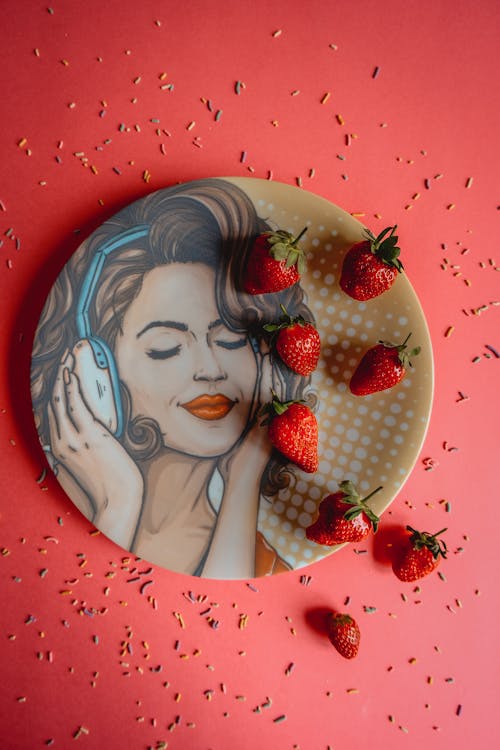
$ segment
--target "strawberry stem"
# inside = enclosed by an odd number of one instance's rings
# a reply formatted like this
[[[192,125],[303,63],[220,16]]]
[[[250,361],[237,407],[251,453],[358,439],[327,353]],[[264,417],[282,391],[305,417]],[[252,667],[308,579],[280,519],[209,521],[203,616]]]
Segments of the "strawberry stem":
[[[314,326],[314,324],[306,320],[300,315],[290,315],[284,305],[280,304],[282,315],[277,323],[268,323],[263,326],[263,330],[271,334],[270,340],[273,341],[278,333],[282,330],[297,324],[301,326],[309,325],[310,326]]]
[[[360,513],[364,513],[368,518],[372,525],[374,533],[376,533],[380,519],[370,507],[365,502],[383,488],[381,486],[377,487],[364,498],[360,498],[355,486],[349,479],[340,483],[340,488],[344,495],[341,502],[351,506],[345,513],[344,516],[349,521],[357,517]]]
[[[293,245],[296,245],[302,237],[306,232],[308,228],[307,226],[303,228],[297,237],[294,238],[292,242]]]
[[[281,401],[272,389],[272,400],[263,406],[260,413],[266,414],[270,414],[272,417],[283,414],[292,404],[296,403],[301,404],[306,402],[301,399],[294,399],[286,401]]]
[[[424,547],[428,548],[432,553],[434,558],[437,559],[440,555],[444,558],[446,558],[447,548],[445,541],[436,538],[441,534],[448,530],[445,528],[433,534],[426,532],[421,532],[408,525],[407,524],[406,529],[411,532],[410,541],[414,547],[414,548],[418,550]]]
[[[403,269],[403,265],[399,259],[400,249],[397,245],[399,239],[395,234],[397,228],[397,224],[392,227],[388,227],[381,231],[377,237],[368,229],[365,229],[364,234],[367,240],[370,244],[370,250],[375,255],[384,263],[395,268],[400,273]]]
[[[362,502],[364,503],[383,488],[383,486],[380,486],[378,487],[367,495],[367,496],[363,498]]]
[[[420,346],[415,347],[409,351],[407,351],[407,343],[412,333],[411,331],[405,339],[402,344],[395,344],[389,341],[379,340],[378,343],[381,344],[387,348],[395,349],[397,350],[399,359],[403,367],[413,366],[410,358],[416,356],[422,351]]]

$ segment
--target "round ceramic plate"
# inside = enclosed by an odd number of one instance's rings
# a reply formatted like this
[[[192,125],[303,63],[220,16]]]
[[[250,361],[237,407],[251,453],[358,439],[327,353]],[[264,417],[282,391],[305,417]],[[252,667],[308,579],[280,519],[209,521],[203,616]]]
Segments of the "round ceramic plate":
[[[392,502],[413,468],[426,432],[432,403],[433,371],[431,344],[425,318],[412,286],[403,272],[388,292],[364,303],[351,299],[338,286],[343,257],[351,245],[362,238],[363,226],[342,209],[308,191],[271,181],[249,178],[213,178],[162,189],[128,206],[91,235],[68,261],[50,292],[36,332],[32,363],[32,397],[38,433],[48,460],[63,488],[82,513],[117,544],[149,562],[185,574],[223,579],[246,578],[300,568],[339,549],[313,543],[305,537],[321,500],[344,480],[352,480],[363,496],[382,485],[370,504],[379,516]],[[302,398],[313,401],[319,427],[319,469],[313,475],[300,471],[273,451],[257,413],[273,389],[284,398]],[[308,230],[301,241],[309,265],[299,284],[278,294],[254,296],[242,292],[242,276],[254,237],[263,229],[284,229],[296,236],[305,226]],[[263,334],[262,325],[279,319],[281,303],[291,314],[300,312],[315,322],[322,341],[320,363],[310,379],[298,377],[281,364]],[[411,331],[411,344],[422,348],[402,382],[388,391],[363,397],[352,396],[348,382],[364,352],[381,339],[400,344]]]

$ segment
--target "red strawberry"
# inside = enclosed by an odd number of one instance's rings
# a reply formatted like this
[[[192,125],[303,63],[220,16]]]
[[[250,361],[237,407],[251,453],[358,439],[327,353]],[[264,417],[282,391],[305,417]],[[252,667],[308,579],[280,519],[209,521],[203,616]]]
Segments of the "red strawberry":
[[[406,368],[412,365],[410,357],[418,355],[421,347],[416,347],[408,352],[406,345],[411,334],[409,334],[401,345],[395,345],[389,342],[379,341],[379,343],[368,350],[363,356],[351,378],[349,386],[352,393],[358,396],[362,396],[392,388],[402,380],[406,373]]]
[[[252,295],[278,292],[291,286],[298,282],[301,274],[305,272],[306,264],[304,252],[297,244],[307,229],[305,227],[297,237],[284,230],[265,232],[257,237],[248,259],[243,280],[243,289]]]
[[[391,287],[399,272],[403,271],[403,266],[398,257],[401,249],[397,247],[398,237],[394,234],[398,226],[385,228],[376,238],[368,228],[364,232],[366,239],[352,246],[344,258],[340,281],[340,285],[345,293],[357,300],[364,301],[380,295]]]
[[[409,526],[405,527],[411,534],[408,538],[406,543],[396,556],[392,565],[395,575],[404,582],[413,582],[431,573],[438,565],[441,557],[446,558],[447,550],[445,542],[436,538],[448,529],[443,529],[433,534],[418,531]]]
[[[348,659],[354,658],[358,653],[360,641],[360,630],[355,620],[349,614],[333,613],[328,614],[327,622],[328,636],[332,644],[341,655]]]
[[[379,487],[362,499],[351,481],[342,481],[340,485],[340,491],[325,497],[320,503],[318,519],[305,531],[308,539],[317,543],[330,546],[347,542],[358,542],[366,538],[372,529],[376,533],[378,526],[379,518],[365,502],[383,487]]]
[[[318,424],[315,416],[309,407],[302,402],[296,401],[281,402],[274,395],[272,401],[262,410],[267,413],[268,434],[272,444],[285,457],[307,473],[314,473],[318,467]]]
[[[291,317],[283,305],[280,305],[283,313],[278,324],[266,324],[263,329],[271,333],[276,350],[284,363],[295,372],[306,377],[316,369],[319,358],[321,345],[320,338],[317,330],[313,324],[307,321],[301,315]]]

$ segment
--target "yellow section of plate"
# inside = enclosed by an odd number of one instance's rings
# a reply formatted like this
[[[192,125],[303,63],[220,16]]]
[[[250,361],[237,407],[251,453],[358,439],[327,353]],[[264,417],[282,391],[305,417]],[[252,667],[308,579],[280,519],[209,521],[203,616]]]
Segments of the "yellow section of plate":
[[[279,553],[294,568],[301,568],[340,548],[320,546],[305,539],[305,530],[311,523],[318,505],[324,496],[337,490],[340,481],[350,478],[364,495],[380,485],[384,488],[371,499],[371,506],[379,516],[396,497],[415,464],[425,437],[432,405],[433,389],[433,363],[431,342],[425,317],[416,294],[405,273],[399,274],[392,288],[377,298],[364,302],[351,299],[338,286],[344,255],[352,244],[362,239],[363,225],[344,210],[321,197],[294,186],[255,178],[223,178],[244,190],[254,203],[258,214],[273,226],[298,234],[305,225],[309,228],[301,244],[307,251],[308,269],[301,281],[307,303],[314,315],[322,343],[322,352],[318,368],[313,375],[312,385],[318,397],[319,449],[319,470],[314,476],[299,472],[295,485],[280,492],[273,503],[262,503],[258,527]],[[400,344],[411,331],[411,345],[422,348],[402,383],[387,391],[363,397],[352,396],[348,387],[349,380],[364,351],[381,339]]]

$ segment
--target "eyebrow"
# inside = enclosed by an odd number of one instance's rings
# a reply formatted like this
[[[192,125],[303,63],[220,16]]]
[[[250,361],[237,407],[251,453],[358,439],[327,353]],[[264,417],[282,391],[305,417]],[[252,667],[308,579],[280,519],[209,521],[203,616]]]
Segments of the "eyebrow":
[[[153,328],[161,327],[172,328],[184,332],[188,331],[188,327],[186,324],[175,321],[165,320],[167,321],[153,321],[147,324],[136,336],[137,339],[141,337],[145,332]]]
[[[165,321],[153,321],[147,324],[136,336],[137,339],[141,337],[145,332],[153,328],[161,327],[172,328],[179,331],[186,332],[189,330],[187,324],[176,321],[167,320]],[[218,327],[223,324],[222,320],[219,318],[209,324],[208,331]]]

